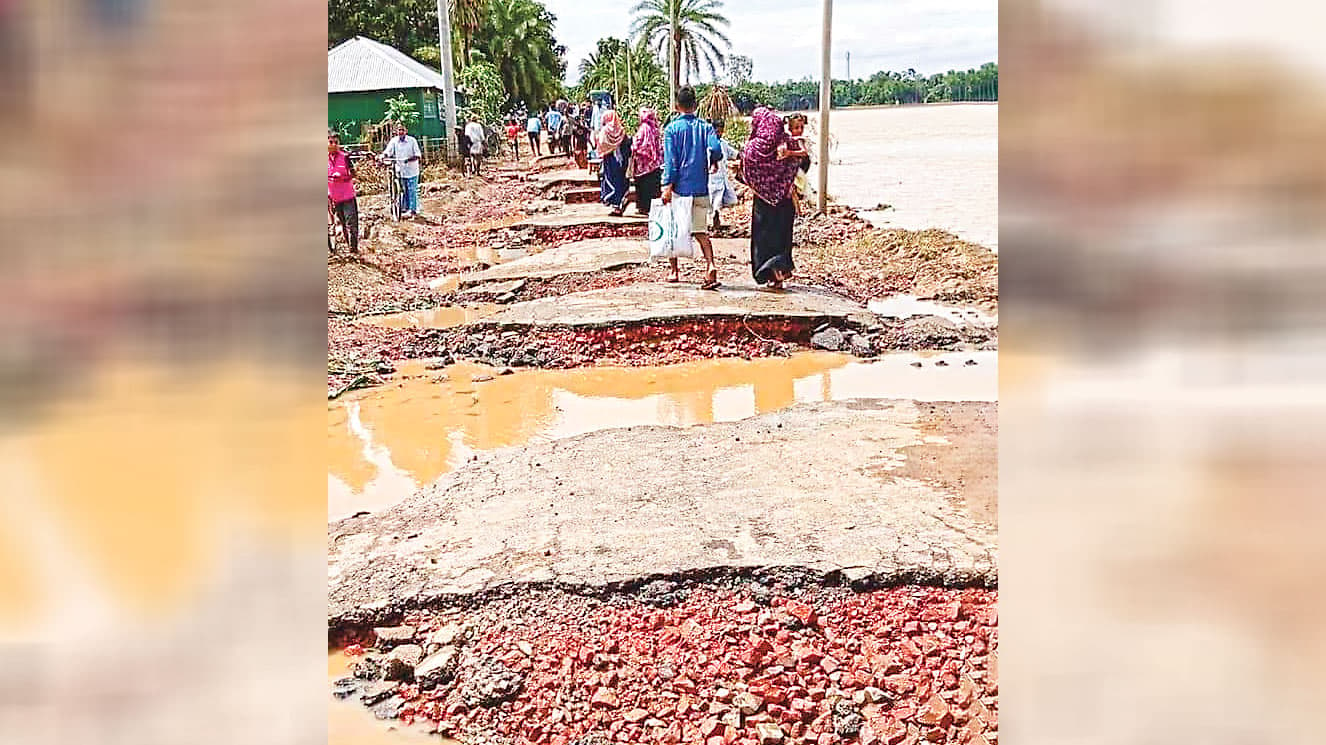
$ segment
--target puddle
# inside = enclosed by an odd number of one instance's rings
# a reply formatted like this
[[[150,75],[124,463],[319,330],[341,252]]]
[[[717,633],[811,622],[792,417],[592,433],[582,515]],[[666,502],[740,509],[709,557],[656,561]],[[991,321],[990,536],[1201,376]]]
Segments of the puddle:
[[[871,299],[867,306],[870,311],[881,316],[904,319],[916,316],[930,315],[944,318],[958,324],[968,324],[981,327],[992,328],[998,325],[998,317],[983,313],[975,309],[947,305],[932,301],[924,300],[908,295],[895,295],[887,297]]]
[[[452,275],[448,275],[432,280],[427,283],[430,289],[441,294],[446,294],[460,290],[461,279],[460,275]]]
[[[459,261],[464,264],[472,264],[495,265],[511,261],[528,256],[530,252],[524,248],[512,248],[489,245],[470,245],[457,250],[456,254]]]
[[[328,745],[460,745],[458,741],[429,734],[427,725],[404,726],[398,721],[390,723],[377,720],[370,710],[359,703],[353,696],[343,701],[333,698],[329,692]],[[329,652],[329,681],[334,681],[347,675],[352,660],[339,651]]]
[[[438,329],[459,326],[475,322],[492,315],[500,310],[501,306],[490,304],[478,304],[474,305],[440,306],[435,308],[374,316],[363,318],[358,322],[393,329]]]
[[[421,363],[405,365],[387,385],[350,394],[329,404],[329,517],[335,520],[362,510],[377,511],[396,502],[463,463],[476,452],[573,436],[602,429],[638,425],[686,426],[717,421],[732,421],[785,408],[796,403],[865,398],[992,401],[997,399],[997,352],[890,355],[872,364],[831,353],[806,353],[789,359],[711,360],[662,367],[524,371],[485,382],[472,382],[473,377],[494,375],[493,369],[461,364],[436,373],[424,370]]]

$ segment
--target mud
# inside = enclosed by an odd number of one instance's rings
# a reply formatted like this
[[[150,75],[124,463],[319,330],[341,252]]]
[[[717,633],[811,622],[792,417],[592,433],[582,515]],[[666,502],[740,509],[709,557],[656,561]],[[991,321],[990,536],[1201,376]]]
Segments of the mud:
[[[440,306],[428,309],[365,317],[357,322],[389,329],[436,329],[451,328],[484,321],[498,312],[501,307],[487,304]]]
[[[891,471],[892,477],[916,479],[958,496],[969,513],[985,523],[998,527],[998,439],[997,412],[994,407],[953,406],[947,403],[918,404],[922,412],[920,423],[923,443],[904,448],[907,458],[901,466]]]
[[[361,704],[357,697],[348,697],[341,701],[333,696],[328,708],[328,732],[327,745],[462,745],[459,741],[440,737],[432,732],[436,727],[423,723],[407,725],[398,720],[382,721]],[[350,674],[350,668],[357,658],[350,657],[339,651],[329,653],[328,671],[330,684]]]
[[[756,360],[712,359],[661,367],[598,367],[559,371],[524,371],[503,377],[497,368],[465,364],[429,371],[423,362],[403,363],[389,382],[375,390],[352,393],[328,406],[329,513],[334,520],[362,511],[376,512],[398,502],[483,451],[549,441],[615,427],[647,425],[686,426],[739,420],[797,404],[863,398],[894,398],[924,401],[994,401],[998,393],[996,354],[889,355],[873,363],[855,362],[843,354],[801,353],[789,358]]]
[[[578,365],[671,363],[717,354],[750,358],[782,355],[808,344],[815,329],[787,329],[761,322],[667,323],[641,319],[624,322],[640,328],[583,338],[556,331],[539,331],[523,346],[412,334],[419,329],[482,321],[485,314],[443,307],[482,302],[509,304],[565,297],[574,293],[657,283],[665,278],[666,268],[657,262],[638,265],[592,262],[582,267],[548,258],[525,284],[485,294],[480,287],[459,295],[461,286],[483,269],[537,261],[541,252],[574,250],[566,246],[593,239],[639,240],[643,256],[644,225],[628,219],[617,225],[601,223],[607,209],[598,204],[574,205],[536,217],[544,227],[531,226],[519,206],[538,193],[533,183],[469,181],[425,185],[430,211],[417,221],[397,223],[373,217],[386,208],[380,197],[366,197],[366,237],[361,258],[334,257],[329,263],[329,395],[359,377],[330,373],[377,359],[389,364],[416,357],[464,357],[500,366],[564,367]],[[899,293],[992,312],[997,305],[997,267],[989,252],[934,230],[919,234],[873,230],[849,210],[834,208],[830,215],[798,220],[796,252],[800,287],[831,289],[860,304]],[[939,324],[886,325],[883,332],[840,348],[867,356],[897,349],[993,349],[995,344],[994,326],[972,335],[960,326],[957,334],[942,314]],[[727,242],[719,241],[720,276],[731,285],[747,282],[749,206],[743,204],[725,211]],[[683,289],[702,280],[697,263],[683,262]],[[374,374],[360,383],[376,384],[384,378]],[[662,344],[656,352],[646,348],[654,340]],[[480,354],[485,345],[500,354]]]

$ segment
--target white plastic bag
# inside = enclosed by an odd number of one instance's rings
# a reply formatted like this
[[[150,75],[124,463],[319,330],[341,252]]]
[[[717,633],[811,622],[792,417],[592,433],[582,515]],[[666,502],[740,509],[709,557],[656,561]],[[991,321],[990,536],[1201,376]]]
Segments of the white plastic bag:
[[[690,228],[693,197],[674,196],[670,204],[665,204],[660,200],[655,200],[651,207],[648,224],[650,252],[651,257],[658,259],[681,258],[690,258],[694,256],[694,251]]]

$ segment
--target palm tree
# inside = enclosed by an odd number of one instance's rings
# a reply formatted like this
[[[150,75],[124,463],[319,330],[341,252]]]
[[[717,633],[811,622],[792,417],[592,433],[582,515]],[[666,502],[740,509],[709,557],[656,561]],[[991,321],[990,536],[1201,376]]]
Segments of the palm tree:
[[[670,74],[671,102],[675,107],[676,95],[684,69],[688,79],[692,73],[699,77],[702,60],[712,77],[725,60],[725,52],[718,46],[730,47],[730,42],[718,26],[729,26],[729,21],[717,11],[723,6],[722,0],[641,0],[631,11],[636,15],[631,32],[670,60]]]
[[[453,26],[453,35],[458,37],[460,54],[456,55],[462,68],[467,64],[470,56],[470,51],[474,37],[481,26],[488,6],[488,0],[448,0],[450,9],[450,19]]]
[[[495,64],[499,71],[505,91],[515,100],[524,100],[532,106],[549,101],[560,91],[560,82],[565,71],[564,47],[557,42],[553,32],[555,17],[540,3],[533,0],[488,0],[486,13],[473,41],[473,48]]]

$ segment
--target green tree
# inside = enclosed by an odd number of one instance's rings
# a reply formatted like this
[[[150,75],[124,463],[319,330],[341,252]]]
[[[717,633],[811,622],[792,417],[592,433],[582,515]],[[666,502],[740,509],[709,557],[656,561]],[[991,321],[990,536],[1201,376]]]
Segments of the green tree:
[[[623,104],[622,108],[638,109],[634,104],[653,105],[661,93],[662,105],[666,105],[668,93],[667,78],[659,61],[642,41],[629,44],[613,37],[598,40],[596,51],[581,61],[578,67],[580,75],[579,87],[584,90],[603,89],[611,91],[615,100]]]
[[[753,62],[751,58],[747,56],[737,55],[729,55],[727,62],[727,77],[732,86],[739,86],[750,81],[753,70]]]
[[[328,38],[329,48],[358,35],[362,35],[402,50],[412,50],[427,44],[436,44],[438,32],[434,0],[328,0]]]
[[[501,120],[503,110],[507,102],[507,95],[503,88],[500,74],[496,66],[487,61],[474,61],[458,74],[458,83],[465,91],[467,103],[467,113],[473,113],[484,125],[493,125]]]
[[[497,67],[505,91],[513,100],[523,100],[532,107],[552,101],[561,91],[561,81],[565,73],[565,47],[558,43],[553,32],[556,17],[536,0],[490,0],[484,20],[474,38],[473,49]]]
[[[384,123],[404,123],[407,127],[411,127],[419,121],[420,115],[414,102],[409,100],[402,94],[386,100],[387,112],[383,120]]]
[[[717,11],[723,6],[722,0],[642,0],[631,10],[635,15],[631,32],[636,38],[644,41],[658,54],[667,58],[670,64],[670,101],[675,104],[676,92],[681,83],[682,74],[699,76],[702,62],[712,77],[716,77],[718,68],[725,62],[725,49],[730,46],[729,38],[718,28],[729,26],[729,21]]]
[[[450,20],[452,25],[453,42],[458,48],[459,53],[456,58],[456,64],[462,68],[469,63],[473,40],[482,25],[487,11],[488,0],[448,0]]]

